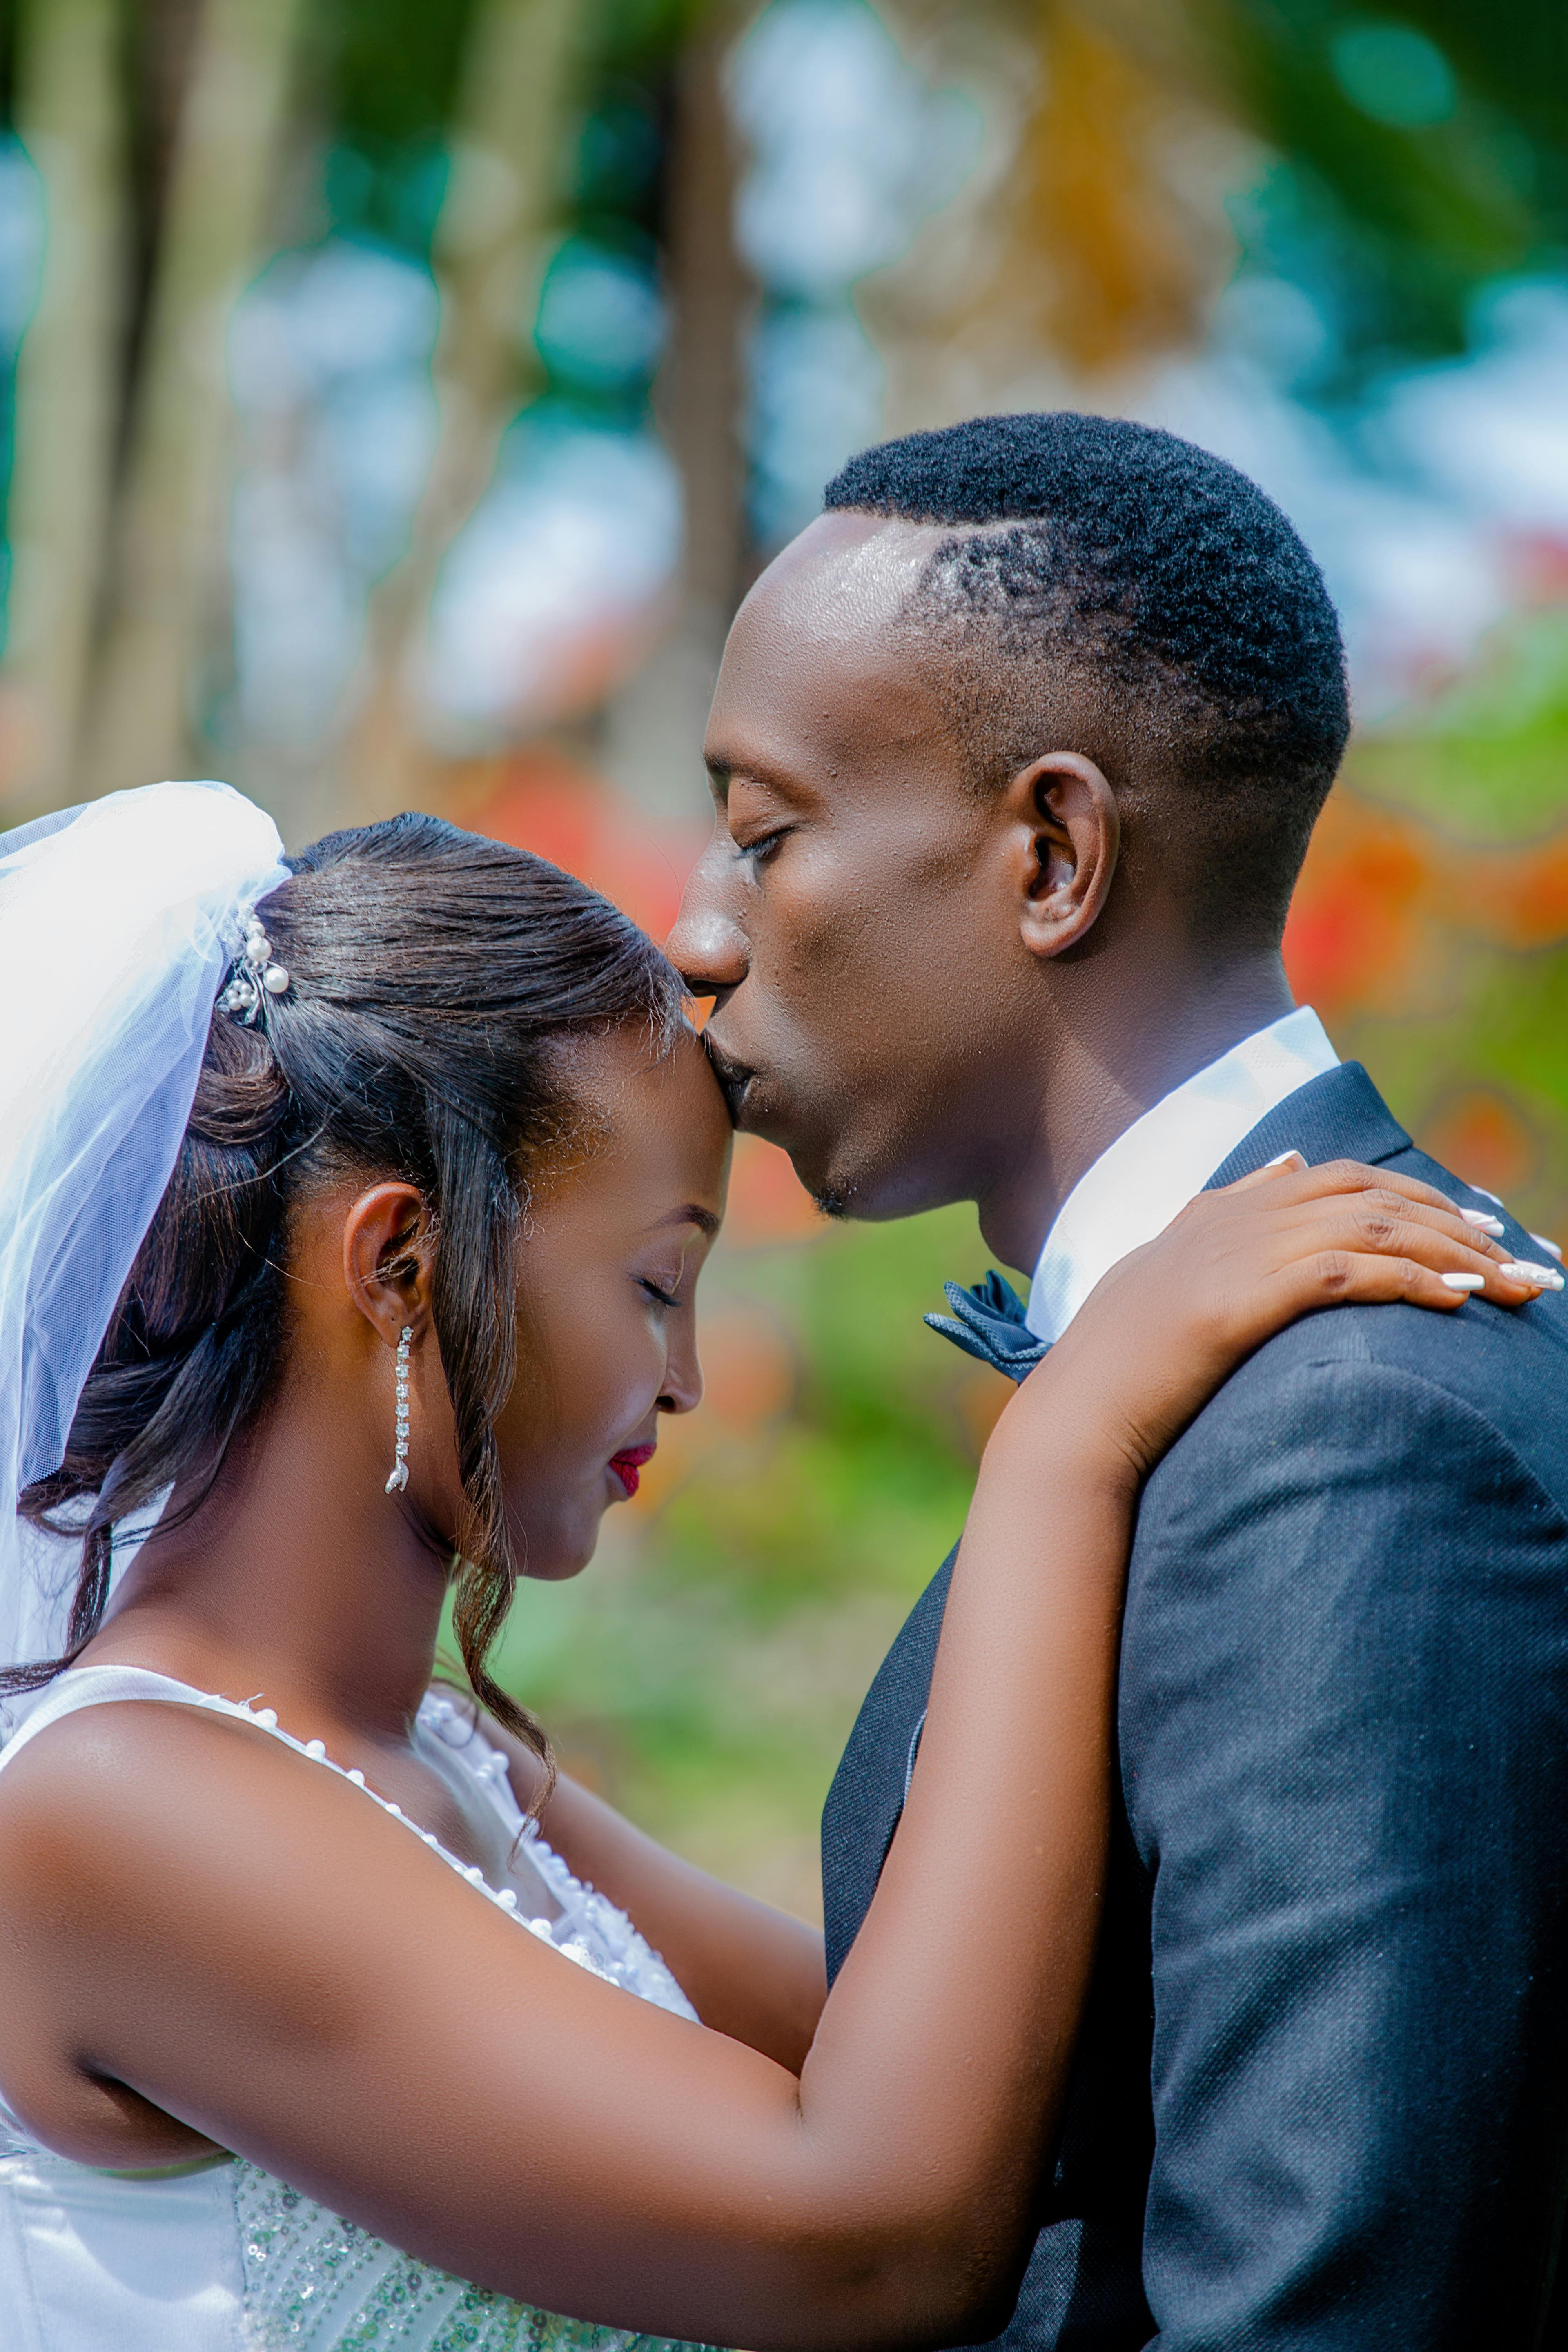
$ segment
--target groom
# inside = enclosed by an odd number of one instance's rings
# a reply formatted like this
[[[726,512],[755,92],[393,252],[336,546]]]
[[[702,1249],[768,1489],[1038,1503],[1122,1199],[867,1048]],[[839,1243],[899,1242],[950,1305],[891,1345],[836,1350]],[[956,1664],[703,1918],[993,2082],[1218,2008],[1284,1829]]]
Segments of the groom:
[[[1521,1312],[1345,1308],[1296,1324],[1238,1370],[1149,1480],[1136,1533],[1122,1650],[1115,1836],[1100,1961],[1053,2171],[1039,2182],[1039,2235],[1004,2345],[1087,2352],[1542,2347],[1568,2344],[1568,2254],[1558,2263],[1568,2179],[1568,1302],[1551,1293]],[[1278,952],[1289,897],[1348,730],[1340,633],[1320,574],[1283,516],[1242,476],[1192,446],[1133,425],[1068,415],[988,418],[867,451],[829,486],[826,511],[763,574],[733,625],[707,737],[719,821],[670,947],[696,992],[717,1000],[707,1034],[739,1123],[776,1139],[831,1214],[886,1219],[968,1199],[997,1255],[1034,1273],[1026,1330],[998,1291],[969,1312],[976,1345],[1020,1377],[1114,1261],[1163,1227],[1191,1196],[1296,1148],[1313,1162],[1345,1155],[1426,1177],[1482,1217],[1493,1205],[1417,1153],[1359,1066],[1340,1064],[1314,1013],[1293,1008]],[[919,1602],[868,1696],[824,1814],[829,1968],[858,1932],[898,1820],[918,1738],[949,1571]],[[1505,1217],[1509,1247],[1539,1261],[1542,1248]]]

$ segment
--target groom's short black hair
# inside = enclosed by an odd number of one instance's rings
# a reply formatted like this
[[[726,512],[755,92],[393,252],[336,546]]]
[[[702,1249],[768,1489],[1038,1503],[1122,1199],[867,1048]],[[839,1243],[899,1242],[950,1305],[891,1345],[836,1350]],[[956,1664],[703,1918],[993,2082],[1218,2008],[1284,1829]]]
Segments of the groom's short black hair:
[[[979,782],[999,782],[1047,749],[1096,750],[1093,741],[1045,740],[1064,723],[1063,673],[1074,680],[1073,710],[1107,749],[1106,772],[1159,854],[1181,870],[1194,917],[1205,929],[1279,931],[1313,823],[1337,771],[1350,726],[1343,653],[1337,616],[1319,569],[1288,519],[1251,480],[1225,461],[1171,434],[1121,420],[1068,412],[983,417],[889,442],[854,457],[826,489],[826,506],[952,529],[929,561],[906,619],[952,644],[944,681],[969,765]]]

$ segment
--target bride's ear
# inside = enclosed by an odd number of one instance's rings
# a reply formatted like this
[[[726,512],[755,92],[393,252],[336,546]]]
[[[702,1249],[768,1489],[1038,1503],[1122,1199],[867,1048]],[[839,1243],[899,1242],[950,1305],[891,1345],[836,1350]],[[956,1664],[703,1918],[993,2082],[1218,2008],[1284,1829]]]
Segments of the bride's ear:
[[[372,1187],[353,1202],[344,1220],[342,1241],[344,1282],[350,1297],[385,1343],[395,1347],[403,1330],[412,1328],[416,1339],[430,1315],[433,1274],[430,1213],[416,1187],[394,1180]]]

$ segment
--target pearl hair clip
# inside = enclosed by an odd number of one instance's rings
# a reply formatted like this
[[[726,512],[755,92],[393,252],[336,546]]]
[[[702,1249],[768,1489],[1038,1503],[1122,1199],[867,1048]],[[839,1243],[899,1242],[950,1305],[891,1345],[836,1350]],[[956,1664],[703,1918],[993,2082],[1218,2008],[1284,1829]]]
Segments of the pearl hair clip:
[[[217,1009],[238,1019],[244,1025],[254,1025],[262,1003],[262,992],[280,997],[291,985],[288,970],[273,959],[269,940],[254,908],[244,917],[242,951],[233,969],[233,975],[216,1001]]]

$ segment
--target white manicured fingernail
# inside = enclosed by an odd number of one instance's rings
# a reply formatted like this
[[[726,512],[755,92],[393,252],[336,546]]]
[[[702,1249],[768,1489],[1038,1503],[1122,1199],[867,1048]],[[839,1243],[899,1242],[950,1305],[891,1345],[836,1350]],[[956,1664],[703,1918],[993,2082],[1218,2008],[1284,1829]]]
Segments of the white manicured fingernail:
[[[1554,1268],[1528,1261],[1512,1261],[1500,1265],[1500,1272],[1506,1276],[1544,1288],[1560,1289],[1563,1287],[1563,1276]]]
[[[1495,1237],[1500,1237],[1506,1232],[1503,1223],[1488,1212],[1468,1209],[1463,1209],[1458,1213],[1465,1223]]]
[[[1300,1150],[1292,1148],[1277,1155],[1264,1164],[1265,1169],[1287,1166],[1294,1166],[1304,1170],[1308,1164]]]
[[[1561,1262],[1564,1256],[1562,1246],[1544,1235],[1532,1233],[1530,1237],[1554,1259]]]
[[[1444,1286],[1453,1290],[1468,1293],[1483,1290],[1485,1286],[1485,1276],[1459,1272],[1450,1272],[1441,1275],[1440,1279]]]

